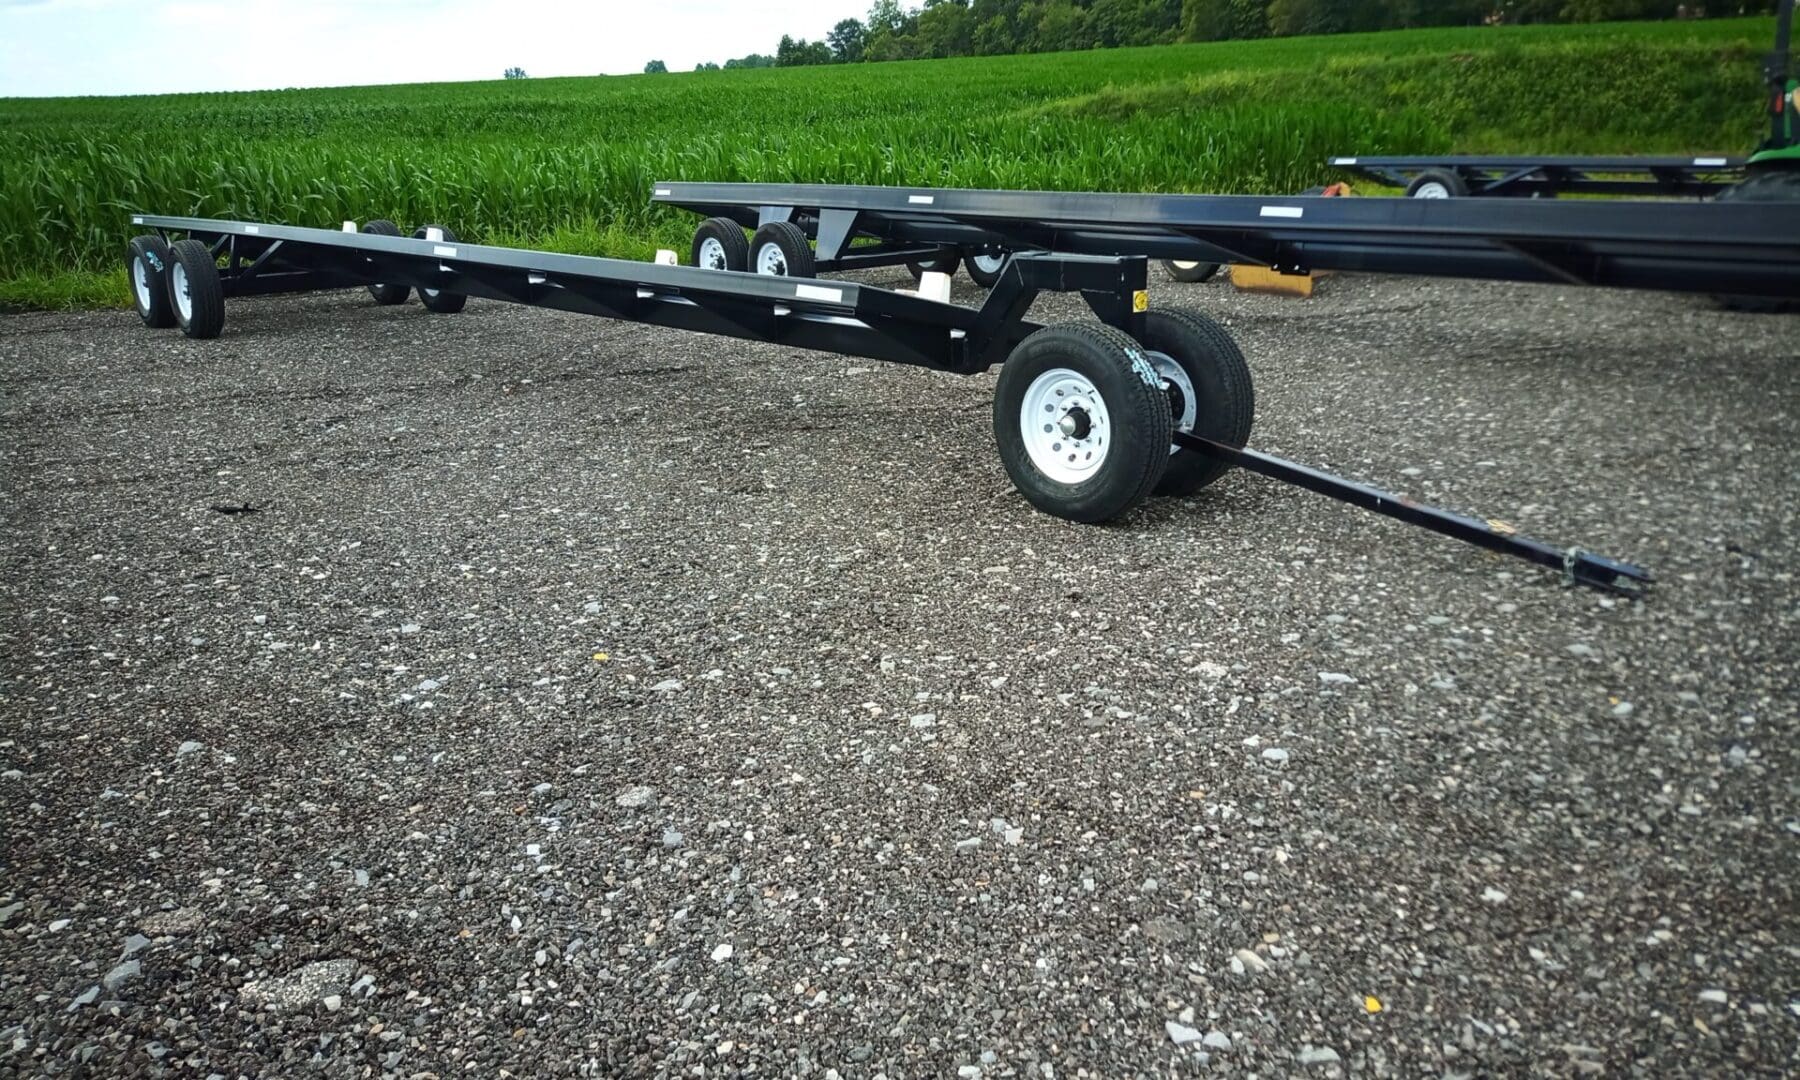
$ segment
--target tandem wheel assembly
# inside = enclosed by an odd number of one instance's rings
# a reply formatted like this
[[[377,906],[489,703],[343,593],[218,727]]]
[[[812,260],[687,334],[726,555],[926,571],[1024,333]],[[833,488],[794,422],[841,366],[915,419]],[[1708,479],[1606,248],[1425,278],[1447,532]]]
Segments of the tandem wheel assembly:
[[[1206,315],[1183,308],[1148,312],[1142,342],[1108,325],[1083,323],[1055,324],[1032,333],[1011,352],[1000,371],[992,417],[999,456],[1016,489],[1039,510],[1073,521],[1093,523],[1116,519],[1152,494],[1189,495],[1222,477],[1228,467],[1202,453],[1173,445],[1177,430],[1241,448],[1249,439],[1254,407],[1252,379],[1243,355],[1226,332]]]
[[[187,337],[199,339],[217,338],[223,327],[225,291],[212,248],[196,239],[183,239],[171,245],[155,234],[134,237],[127,247],[127,269],[135,311],[147,327],[161,329],[178,326]]]

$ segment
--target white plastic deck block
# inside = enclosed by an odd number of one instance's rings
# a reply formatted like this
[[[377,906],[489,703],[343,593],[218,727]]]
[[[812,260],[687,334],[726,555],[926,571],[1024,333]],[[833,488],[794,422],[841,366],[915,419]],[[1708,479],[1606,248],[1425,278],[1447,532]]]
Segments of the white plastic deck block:
[[[934,271],[927,271],[922,275],[917,294],[924,298],[947,303],[951,297],[951,275]]]

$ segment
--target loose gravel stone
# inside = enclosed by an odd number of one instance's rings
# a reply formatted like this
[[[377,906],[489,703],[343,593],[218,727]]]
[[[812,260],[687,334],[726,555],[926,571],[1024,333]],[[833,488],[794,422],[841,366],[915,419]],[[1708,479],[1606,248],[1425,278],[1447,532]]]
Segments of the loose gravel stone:
[[[245,984],[239,991],[240,998],[247,1004],[282,1009],[296,1009],[318,1001],[330,994],[341,993],[357,970],[357,962],[349,959],[312,962],[282,976],[268,978]]]
[[[128,960],[113,967],[102,979],[102,986],[109,992],[116,992],[131,981],[139,977],[141,973],[141,963],[136,960]]]
[[[155,912],[145,917],[140,924],[143,933],[155,937],[190,935],[200,930],[203,924],[203,916],[196,908],[180,907],[171,910]]]

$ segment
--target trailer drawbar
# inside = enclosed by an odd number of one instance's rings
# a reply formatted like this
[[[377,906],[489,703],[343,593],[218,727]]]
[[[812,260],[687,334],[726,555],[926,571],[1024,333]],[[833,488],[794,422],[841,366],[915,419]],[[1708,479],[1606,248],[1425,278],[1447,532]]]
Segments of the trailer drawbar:
[[[178,326],[192,339],[220,335],[226,298],[364,286],[378,304],[402,304],[414,290],[429,311],[451,314],[475,297],[971,374],[1000,366],[994,409],[995,438],[1004,467],[1017,490],[1040,511],[1078,522],[1102,523],[1124,514],[1150,495],[1184,496],[1205,488],[1235,466],[1559,572],[1568,582],[1633,594],[1652,580],[1639,566],[1528,539],[1503,523],[1452,513],[1248,448],[1255,402],[1250,369],[1236,343],[1218,323],[1196,310],[1149,307],[1145,256],[1010,250],[983,305],[975,308],[850,282],[603,259],[460,243],[449,228],[428,225],[405,237],[391,222],[345,223],[343,231],[208,219],[138,215],[131,220],[149,231],[130,242],[126,258],[134,303],[143,322],[152,329]],[[1078,292],[1099,320],[1041,325],[1025,318],[1038,293]]]

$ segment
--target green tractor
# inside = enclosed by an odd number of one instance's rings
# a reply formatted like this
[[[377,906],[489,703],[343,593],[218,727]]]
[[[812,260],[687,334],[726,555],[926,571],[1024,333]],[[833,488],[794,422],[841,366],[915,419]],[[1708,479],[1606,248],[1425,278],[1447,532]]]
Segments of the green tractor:
[[[1770,170],[1789,172],[1800,169],[1800,80],[1794,77],[1791,64],[1790,45],[1796,0],[1783,0],[1778,12],[1775,47],[1765,62],[1765,73],[1769,90],[1770,135],[1747,161],[1753,175]]]
[[[1800,101],[1800,81],[1793,77],[1790,46],[1796,0],[1783,0],[1778,10],[1775,46],[1764,64],[1768,89],[1769,136],[1746,161],[1746,179],[1720,192],[1719,201],[1773,202],[1800,201]],[[1772,298],[1722,295],[1715,298],[1723,306],[1732,310],[1769,313],[1800,311],[1800,302]]]

